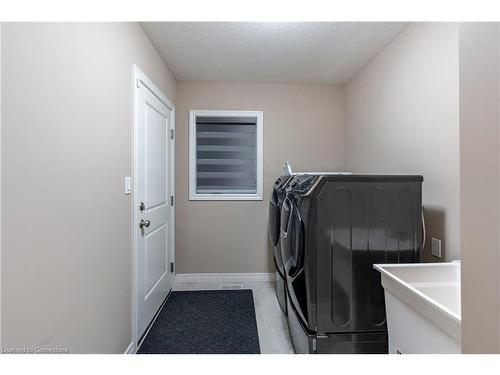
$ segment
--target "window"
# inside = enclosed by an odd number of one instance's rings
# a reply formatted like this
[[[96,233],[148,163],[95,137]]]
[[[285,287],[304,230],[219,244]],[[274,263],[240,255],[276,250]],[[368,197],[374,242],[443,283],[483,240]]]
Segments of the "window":
[[[189,118],[189,142],[190,152],[189,156],[190,200],[262,200],[262,189],[263,121],[263,111],[230,111],[208,110],[191,110]]]

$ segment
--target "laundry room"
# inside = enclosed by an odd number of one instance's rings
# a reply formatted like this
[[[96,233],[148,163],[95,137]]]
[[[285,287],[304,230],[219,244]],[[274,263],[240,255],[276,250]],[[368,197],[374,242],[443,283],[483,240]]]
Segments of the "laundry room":
[[[459,217],[458,24],[411,24],[399,23],[266,25],[149,23],[142,26],[180,81],[176,86],[176,226],[175,275],[177,289],[253,289],[260,353],[368,353],[389,352],[383,290],[375,263],[408,263],[460,260]],[[323,197],[308,202],[331,226],[335,221],[340,226],[307,228],[307,221],[321,220],[308,218],[289,190],[302,185],[323,191]],[[243,143],[236,118],[256,115],[256,143]],[[300,216],[297,228],[304,226],[304,234],[294,233],[283,239],[287,229],[281,221],[284,203],[292,218]],[[226,54],[246,53],[239,42],[246,37],[245,49],[260,49],[259,56],[249,56],[235,65]],[[191,45],[203,55],[211,54],[209,65],[182,58]],[[433,239],[442,242],[439,257],[430,253]],[[195,44],[196,35],[210,35],[210,44]],[[302,62],[293,43],[309,50]],[[255,82],[240,82],[245,77],[255,77]],[[319,264],[330,264],[321,275]],[[320,213],[322,206],[334,214]],[[320,238],[320,232],[329,233],[329,238]],[[315,64],[308,69],[302,70],[305,63]],[[351,37],[360,44],[353,49]],[[343,244],[336,253],[334,243]],[[322,311],[320,305],[335,306]],[[244,153],[249,150],[256,150],[252,156]],[[320,285],[333,285],[322,290]],[[350,334],[362,330],[363,335]],[[351,343],[367,342],[366,346]],[[406,348],[391,348],[403,352]],[[225,191],[220,184],[228,184]]]
[[[431,354],[500,353],[499,321],[499,177],[500,29],[499,23],[398,21],[244,22],[147,21],[135,22],[1,22],[0,26],[1,76],[1,249],[0,348],[2,353],[132,354],[150,359],[146,354],[289,354],[358,354]]]

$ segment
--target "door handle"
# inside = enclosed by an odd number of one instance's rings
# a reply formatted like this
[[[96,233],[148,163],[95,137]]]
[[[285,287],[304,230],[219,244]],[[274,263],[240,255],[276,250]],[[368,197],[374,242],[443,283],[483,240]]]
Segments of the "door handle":
[[[139,223],[140,230],[141,229],[143,229],[145,227],[149,227],[151,222],[149,221],[151,220],[145,220],[141,219]]]

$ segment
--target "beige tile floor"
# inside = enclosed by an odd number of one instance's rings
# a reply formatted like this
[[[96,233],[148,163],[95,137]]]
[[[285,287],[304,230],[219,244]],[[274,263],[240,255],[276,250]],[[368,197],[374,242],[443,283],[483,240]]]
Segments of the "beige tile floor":
[[[253,293],[260,346],[262,354],[293,354],[294,350],[289,335],[286,318],[279,307],[275,294],[274,283],[270,282],[248,282],[242,283],[244,289],[252,289]],[[174,290],[210,290],[219,289],[219,284],[211,283],[176,283]]]

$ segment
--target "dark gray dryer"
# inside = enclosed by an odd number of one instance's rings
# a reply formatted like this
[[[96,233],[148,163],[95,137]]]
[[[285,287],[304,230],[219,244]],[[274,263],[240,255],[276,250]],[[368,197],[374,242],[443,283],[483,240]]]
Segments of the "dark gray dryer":
[[[288,316],[289,329],[296,352],[301,353],[387,353],[387,333],[384,298],[379,273],[373,269],[373,263],[410,263],[419,261],[422,244],[421,195],[422,176],[326,175],[318,176],[297,175],[288,186],[288,192],[281,211],[281,244],[287,284]]]
[[[285,189],[287,184],[292,178],[291,176],[280,176],[273,185],[273,191],[269,203],[269,224],[268,224],[270,240],[273,248],[273,257],[276,269],[276,283],[275,285],[277,298],[282,311],[286,314],[287,312],[286,299],[286,294],[285,290],[286,286],[285,279],[285,274],[281,251],[280,234],[280,227],[281,207],[286,195]]]

